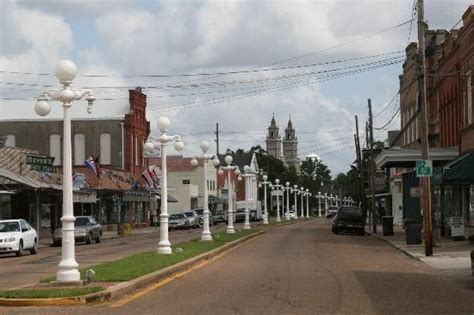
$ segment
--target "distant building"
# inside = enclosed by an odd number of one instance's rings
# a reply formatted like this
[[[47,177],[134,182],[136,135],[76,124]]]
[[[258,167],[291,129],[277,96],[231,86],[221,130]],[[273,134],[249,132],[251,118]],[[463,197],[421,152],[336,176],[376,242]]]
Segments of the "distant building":
[[[269,127],[267,128],[268,132],[266,138],[266,150],[268,155],[272,156],[281,160],[288,167],[294,167],[298,174],[300,170],[300,161],[298,157],[298,141],[295,130],[290,117],[286,128],[285,129],[285,134],[283,140],[279,134],[279,128],[277,124],[274,116],[273,116]]]

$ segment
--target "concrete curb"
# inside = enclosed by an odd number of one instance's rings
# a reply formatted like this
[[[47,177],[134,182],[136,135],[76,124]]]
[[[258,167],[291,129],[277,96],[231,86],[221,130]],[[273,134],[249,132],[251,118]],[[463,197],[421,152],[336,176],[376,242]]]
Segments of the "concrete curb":
[[[139,290],[139,289],[160,281],[176,273],[189,269],[202,261],[210,259],[232,249],[239,244],[265,233],[265,230],[259,230],[254,233],[226,244],[213,250],[157,271],[126,282],[122,282],[110,287],[103,291],[82,296],[62,298],[36,299],[14,299],[0,298],[0,306],[57,306],[76,305],[100,302],[107,302],[115,300]]]
[[[401,248],[395,244],[384,238],[383,237],[376,234],[372,234],[371,232],[367,231],[366,232],[368,235],[376,238],[382,240],[396,249],[407,256],[413,259],[415,259],[421,262],[423,262],[418,256],[414,255],[407,251]]]

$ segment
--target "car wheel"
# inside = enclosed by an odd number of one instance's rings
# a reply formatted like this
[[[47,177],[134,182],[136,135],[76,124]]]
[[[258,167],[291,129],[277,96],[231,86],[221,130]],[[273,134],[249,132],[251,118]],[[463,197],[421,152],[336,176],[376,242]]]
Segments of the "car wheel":
[[[92,236],[90,232],[87,237],[86,242],[87,244],[91,244],[92,242]]]
[[[335,228],[333,228],[333,232],[334,234],[338,234],[340,232]]]
[[[189,223],[187,221],[185,224],[185,229],[188,230],[190,229]]]
[[[102,232],[101,231],[96,239],[96,243],[101,243]]]
[[[16,251],[16,256],[19,257],[24,255],[23,245],[23,241],[21,239],[19,243],[19,248],[17,252]]]
[[[38,250],[38,246],[37,239],[35,239],[34,242],[33,248],[30,249],[30,253],[33,255],[37,254]]]

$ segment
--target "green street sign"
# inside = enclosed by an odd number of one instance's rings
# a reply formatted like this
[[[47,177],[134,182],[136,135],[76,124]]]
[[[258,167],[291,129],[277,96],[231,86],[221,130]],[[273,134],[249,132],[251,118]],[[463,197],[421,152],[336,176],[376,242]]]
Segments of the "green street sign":
[[[416,163],[416,176],[419,177],[431,177],[433,173],[432,161],[430,160],[417,160]]]

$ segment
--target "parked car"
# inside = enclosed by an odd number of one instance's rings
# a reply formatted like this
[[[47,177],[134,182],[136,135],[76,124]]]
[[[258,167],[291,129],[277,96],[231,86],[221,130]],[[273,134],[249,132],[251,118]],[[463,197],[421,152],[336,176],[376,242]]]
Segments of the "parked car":
[[[195,210],[191,210],[189,211],[185,211],[183,212],[187,217],[189,221],[191,227],[198,228],[199,228],[201,224],[200,222],[200,218],[198,214]]]
[[[214,224],[218,223],[219,222],[227,223],[227,217],[228,217],[226,209],[225,211],[221,210],[222,211],[217,211],[212,215]]]
[[[199,221],[200,225],[203,225],[204,221],[203,216],[204,209],[202,208],[197,208],[192,210],[196,211],[199,216]],[[209,219],[209,223],[211,226],[214,225],[214,219],[212,213],[210,213]]]
[[[287,213],[289,214],[289,218],[292,219],[296,219],[296,212],[293,210],[291,210]]]
[[[177,213],[175,214],[171,214],[169,215],[168,226],[169,229],[189,229],[191,226],[189,219],[184,213]]]
[[[332,230],[335,235],[341,231],[355,232],[361,235],[365,235],[364,225],[364,221],[362,212],[360,208],[356,207],[341,207],[335,217],[333,221]]]
[[[0,253],[16,253],[16,256],[20,256],[24,255],[25,251],[29,250],[32,255],[36,254],[38,250],[38,238],[36,230],[25,220],[21,219],[14,219],[10,220],[0,220]]]
[[[90,216],[76,216],[75,218],[74,227],[75,231],[74,232],[75,242],[85,242],[90,245],[93,241],[100,244],[103,233],[102,230],[102,226],[96,222],[94,218]],[[53,246],[60,246],[62,241],[62,227],[54,229],[53,238]]]
[[[338,212],[339,208],[335,206],[332,206],[328,207],[328,208],[326,212],[326,218],[331,218],[335,216]]]

